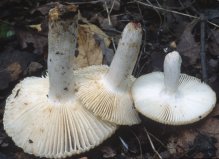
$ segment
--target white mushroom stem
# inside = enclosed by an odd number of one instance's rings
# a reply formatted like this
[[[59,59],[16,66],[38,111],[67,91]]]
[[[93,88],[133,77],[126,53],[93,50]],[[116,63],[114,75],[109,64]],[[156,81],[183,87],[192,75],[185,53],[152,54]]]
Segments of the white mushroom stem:
[[[69,9],[69,14],[66,14],[62,15],[62,9],[56,7],[50,11],[49,16],[49,23],[48,44],[49,48],[48,53],[48,64],[49,84],[50,82],[49,89],[49,93],[48,95],[50,100],[54,102],[62,102],[72,98],[72,94],[74,91],[73,72],[73,68],[72,61],[73,63],[74,54],[76,46],[77,34],[78,18],[76,8],[63,8],[65,9]]]
[[[111,64],[108,72],[105,76],[105,79],[110,86],[115,87],[119,86],[127,76],[131,74],[134,68],[135,64],[136,63],[140,48],[142,36],[142,29],[140,24],[132,22],[127,25],[126,26],[122,34],[122,38],[120,40],[114,57]]]
[[[178,87],[179,81],[181,70],[180,71],[182,61],[181,57],[178,52],[174,51],[166,55],[164,62],[164,79],[165,89],[166,93],[171,94],[175,93],[176,92]]]

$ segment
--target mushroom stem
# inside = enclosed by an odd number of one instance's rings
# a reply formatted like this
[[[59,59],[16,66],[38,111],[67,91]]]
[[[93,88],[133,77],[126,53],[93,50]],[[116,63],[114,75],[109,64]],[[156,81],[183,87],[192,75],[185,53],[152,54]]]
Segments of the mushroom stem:
[[[62,102],[72,98],[72,93],[74,92],[73,71],[73,64],[72,66],[76,46],[77,34],[78,19],[77,12],[77,7],[68,7],[61,5],[49,11],[49,23],[48,44],[49,48],[48,49],[48,63],[49,85],[49,99],[55,102]]]
[[[119,86],[127,77],[128,75],[132,74],[135,64],[136,63],[140,48],[142,36],[142,29],[140,23],[136,23],[132,22],[127,25],[126,26],[122,34],[122,38],[120,40],[114,57],[111,64],[108,72],[105,76],[105,79],[110,86],[115,87]]]
[[[181,70],[180,71],[182,61],[181,57],[178,52],[174,51],[172,52],[167,54],[164,61],[164,79],[165,89],[166,93],[172,94],[176,92],[178,88],[179,81]]]

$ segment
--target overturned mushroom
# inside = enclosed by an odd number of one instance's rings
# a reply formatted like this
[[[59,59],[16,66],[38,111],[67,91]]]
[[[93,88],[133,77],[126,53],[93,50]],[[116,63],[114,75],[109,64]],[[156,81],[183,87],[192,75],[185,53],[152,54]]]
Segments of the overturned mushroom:
[[[91,111],[96,115],[100,117],[105,120],[121,125],[128,125],[139,124],[140,120],[136,111],[134,108],[130,90],[133,82],[135,78],[131,74],[137,59],[141,43],[142,35],[142,30],[140,24],[131,22],[125,28],[122,34],[122,38],[119,42],[118,47],[110,67],[106,66],[91,66],[77,71],[77,74],[80,74],[84,80],[80,80],[78,92],[76,94],[81,100],[87,109]]]
[[[155,72],[142,76],[137,79],[133,85],[132,89],[132,93],[136,108],[142,114],[151,119],[161,123],[173,125],[180,125],[192,123],[202,119],[209,114],[214,107],[216,102],[216,96],[214,91],[206,84],[202,82],[198,79],[194,77],[184,74],[180,74],[181,58],[178,52],[174,51],[166,55],[164,62],[164,73],[159,72]]]
[[[77,34],[77,8],[73,5],[67,6],[59,5],[49,12],[49,33],[48,38],[49,44],[48,67],[48,77],[29,77],[20,82],[14,89],[12,93],[8,98],[6,102],[4,117],[4,128],[9,136],[12,138],[16,145],[22,148],[26,152],[40,157],[57,158],[63,158],[68,156],[86,151],[98,145],[115,131],[116,127],[115,125],[99,119],[86,110],[75,95],[75,77],[72,70],[72,60],[75,49]]]

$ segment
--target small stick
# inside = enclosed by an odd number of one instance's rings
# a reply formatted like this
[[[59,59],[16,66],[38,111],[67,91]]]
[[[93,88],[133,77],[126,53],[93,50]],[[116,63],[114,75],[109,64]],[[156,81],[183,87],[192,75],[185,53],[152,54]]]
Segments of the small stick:
[[[200,49],[201,66],[202,68],[202,77],[203,81],[207,83],[208,81],[207,68],[206,63],[206,59],[205,44],[205,31],[206,19],[204,14],[202,13],[200,16],[200,41],[201,42]]]
[[[138,3],[144,6],[148,7],[162,11],[169,12],[171,13],[180,15],[196,19],[200,19],[200,17],[195,16],[191,15],[176,11],[167,9],[160,7],[155,6],[150,4],[144,3],[140,1],[136,0],[133,0],[133,2],[128,2],[131,3]],[[208,20],[207,21],[208,23],[216,27],[219,27],[219,25],[216,24]]]
[[[138,142],[141,156],[141,159],[143,159],[143,155],[142,150],[140,139],[138,137],[134,132],[134,130],[133,132],[131,128],[130,131],[135,137]]]
[[[149,140],[151,146],[153,150],[157,155],[159,158],[160,159],[162,159],[162,157],[155,148],[155,147],[151,139],[149,134],[148,133],[147,129],[145,127],[145,131]]]
[[[137,3],[138,3],[147,7],[151,7],[151,8],[163,11],[170,12],[172,13],[181,15],[189,17],[196,19],[199,19],[199,17],[191,15],[176,11],[163,8],[155,6],[151,4],[144,3],[140,1],[136,0],[133,1]]]
[[[167,149],[167,148],[164,143],[151,133],[149,131],[148,134],[152,137],[158,142],[165,148]]]
[[[111,7],[109,11],[109,9],[106,1],[104,2],[106,3],[104,3],[107,14],[108,20],[109,25],[112,26],[112,24],[110,16],[111,13],[115,3],[115,0],[113,0],[112,6]],[[111,38],[114,50],[115,53],[116,49],[114,38],[113,37]]]

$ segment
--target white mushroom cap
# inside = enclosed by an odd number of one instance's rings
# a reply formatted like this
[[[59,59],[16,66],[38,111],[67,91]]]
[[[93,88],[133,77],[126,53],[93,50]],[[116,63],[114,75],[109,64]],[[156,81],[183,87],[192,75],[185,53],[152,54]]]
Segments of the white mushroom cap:
[[[178,52],[175,51],[170,53],[165,57],[164,66],[164,73],[159,72],[155,72],[139,77],[134,83],[132,89],[132,94],[134,101],[136,109],[145,116],[151,119],[161,123],[173,125],[180,125],[192,123],[197,121],[203,118],[209,114],[215,106],[216,100],[216,96],[214,91],[206,84],[202,82],[198,79],[194,77],[184,74],[180,74],[181,57]]]
[[[88,110],[92,111],[95,115],[100,117],[101,119],[109,121],[119,125],[131,125],[140,123],[140,120],[136,111],[133,104],[133,100],[131,96],[131,86],[135,78],[131,74],[133,70],[139,53],[141,42],[142,35],[142,31],[140,23],[132,23],[127,24],[124,30],[116,52],[110,67],[104,66],[92,66],[76,71],[77,73],[83,75],[83,79],[85,76],[87,80],[76,80],[81,82],[78,83],[79,88],[76,94],[81,100],[81,101],[85,106]]]
[[[48,78],[30,77],[32,78],[26,78],[17,85],[10,96],[7,98],[4,117],[4,128],[9,136],[11,136],[16,145],[22,148],[26,153],[33,154],[40,157],[55,158],[62,158],[87,151],[103,142],[106,139],[113,134],[116,129],[116,126],[110,123],[100,120],[83,107],[77,98],[72,98],[72,100],[62,103],[51,103],[47,97],[49,86],[49,82]]]

